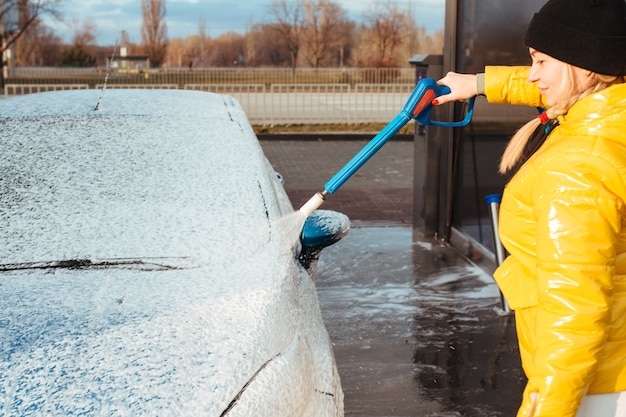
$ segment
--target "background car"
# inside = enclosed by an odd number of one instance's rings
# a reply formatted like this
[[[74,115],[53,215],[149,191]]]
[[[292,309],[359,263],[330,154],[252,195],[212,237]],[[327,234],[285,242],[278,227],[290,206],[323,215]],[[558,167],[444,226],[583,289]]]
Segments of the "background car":
[[[348,218],[319,211],[306,222],[290,204],[279,177],[268,163],[240,105],[229,96],[178,90],[84,90],[36,94],[0,100],[0,365],[0,415],[215,416],[343,416],[343,395],[329,338],[322,319],[312,274],[320,249],[340,239],[349,229]]]

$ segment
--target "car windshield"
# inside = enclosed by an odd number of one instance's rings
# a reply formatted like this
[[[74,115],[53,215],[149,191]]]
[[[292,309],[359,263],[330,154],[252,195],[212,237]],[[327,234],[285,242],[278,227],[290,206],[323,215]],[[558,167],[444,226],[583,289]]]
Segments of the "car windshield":
[[[157,118],[138,115],[131,116],[93,114],[89,116],[74,116],[0,119],[2,156],[0,160],[0,235],[2,258],[5,264],[22,264],[46,262],[102,262],[96,260],[167,258],[206,259],[233,256],[233,252],[248,253],[270,240],[272,218],[280,215],[273,201],[265,196],[272,190],[272,179],[259,146],[250,146],[249,134],[231,120],[218,117],[202,124],[194,117],[161,115]]]

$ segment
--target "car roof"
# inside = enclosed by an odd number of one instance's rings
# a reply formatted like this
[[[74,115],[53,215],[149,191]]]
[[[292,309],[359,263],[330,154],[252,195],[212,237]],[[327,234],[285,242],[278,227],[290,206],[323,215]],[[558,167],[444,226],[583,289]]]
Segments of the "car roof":
[[[232,97],[218,94],[197,91],[181,90],[119,89],[93,90],[69,90],[37,93],[11,97],[0,101],[1,118],[23,118],[31,116],[67,116],[74,115],[78,116],[99,115],[141,115],[154,116],[163,115],[200,117],[205,118],[209,109],[213,117],[220,118],[226,114],[222,111],[238,113],[243,112],[240,106]],[[238,118],[242,117],[246,120],[245,114],[233,117]]]

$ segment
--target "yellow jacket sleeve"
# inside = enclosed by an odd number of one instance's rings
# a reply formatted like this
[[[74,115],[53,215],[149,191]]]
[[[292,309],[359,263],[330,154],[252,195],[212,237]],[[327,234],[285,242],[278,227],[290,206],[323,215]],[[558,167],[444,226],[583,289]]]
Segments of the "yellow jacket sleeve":
[[[487,66],[485,69],[485,94],[487,99],[490,103],[501,104],[523,105],[539,107],[545,107],[541,97],[540,92],[535,83],[528,82],[528,78],[530,67],[526,66]]]

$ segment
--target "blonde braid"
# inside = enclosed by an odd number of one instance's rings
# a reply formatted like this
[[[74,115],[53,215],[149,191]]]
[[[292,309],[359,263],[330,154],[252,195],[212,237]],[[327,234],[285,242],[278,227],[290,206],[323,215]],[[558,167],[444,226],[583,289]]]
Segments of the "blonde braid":
[[[625,77],[621,76],[610,76],[598,74],[592,74],[593,79],[590,87],[580,93],[576,93],[577,87],[573,69],[571,65],[564,66],[564,73],[562,77],[561,91],[563,92],[556,105],[546,110],[547,117],[551,120],[555,119],[559,116],[565,115],[576,102],[586,96],[601,90],[611,85],[625,82]],[[543,122],[538,118],[534,118],[528,122],[517,131],[508,143],[502,156],[499,171],[501,174],[505,174],[516,166],[523,154],[526,144],[535,131]]]

